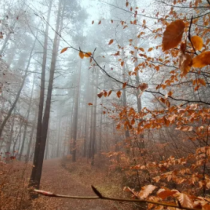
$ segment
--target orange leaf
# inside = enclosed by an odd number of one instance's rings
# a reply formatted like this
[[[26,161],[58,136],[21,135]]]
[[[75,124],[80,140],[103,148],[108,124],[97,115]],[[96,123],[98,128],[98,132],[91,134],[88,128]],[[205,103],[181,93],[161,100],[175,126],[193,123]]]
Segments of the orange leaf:
[[[116,129],[118,129],[119,130],[121,126],[119,125],[121,124],[117,124]]]
[[[108,93],[108,96],[110,96],[112,92],[112,91],[111,89]]]
[[[81,50],[79,53],[80,58],[83,59],[84,58],[84,54]]]
[[[201,50],[203,46],[203,41],[201,37],[197,36],[193,36],[191,39],[193,45],[196,50]]]
[[[133,118],[131,121],[131,125],[134,125],[135,124],[135,120]]]
[[[180,50],[182,54],[185,54],[186,48],[186,42],[182,42],[180,46]]]
[[[205,66],[210,64],[210,51],[206,51],[197,56],[193,58],[193,65],[192,63],[193,67],[195,67],[200,68],[205,67]]]
[[[126,7],[128,7],[129,3],[130,2],[126,2]]]
[[[124,65],[124,61],[122,61],[121,64],[122,67]]]
[[[103,92],[104,97],[107,97],[107,91],[105,89]]]
[[[143,48],[139,48],[139,51],[140,49],[143,53],[144,51],[144,49]]]
[[[206,83],[204,79],[198,78],[198,82],[204,86],[206,86]]]
[[[171,91],[170,92],[169,90],[168,95],[170,98],[173,94],[173,92]]]
[[[118,51],[113,55],[116,56],[120,55],[120,52]]]
[[[65,47],[67,48],[63,48],[60,53],[62,53],[66,51],[69,47]]]
[[[148,88],[148,84],[144,83],[143,83],[139,85],[140,90],[143,91]]]
[[[163,189],[160,189],[160,191],[159,189],[157,193],[158,197],[159,197],[163,199],[164,199],[173,195],[179,191],[175,190]]]
[[[184,76],[189,72],[192,65],[192,57],[188,54],[182,54],[180,58],[180,69],[182,73],[182,76]]]
[[[89,106],[94,105],[92,103],[88,103]]]
[[[99,93],[97,95],[100,99],[103,95],[103,92]]]
[[[122,93],[120,92],[122,91],[119,91],[116,93],[118,98],[120,98]]]
[[[148,53],[149,52],[153,50],[153,48],[152,47],[148,49]]]
[[[111,45],[112,44],[114,40],[112,39],[110,40],[108,45]]]
[[[90,52],[86,52],[88,53],[84,53],[84,57],[89,57],[93,54]]]
[[[123,83],[123,89],[126,87],[127,83],[125,83],[127,82]]]
[[[163,51],[164,51],[168,50],[177,46],[181,41],[185,26],[184,22],[181,20],[177,20],[171,23],[167,26],[165,31],[163,35],[162,46]]]
[[[156,186],[152,185],[147,185],[143,187],[142,188],[140,192],[139,192],[138,196],[140,199],[144,199],[148,197],[150,193],[151,194],[156,188]]]

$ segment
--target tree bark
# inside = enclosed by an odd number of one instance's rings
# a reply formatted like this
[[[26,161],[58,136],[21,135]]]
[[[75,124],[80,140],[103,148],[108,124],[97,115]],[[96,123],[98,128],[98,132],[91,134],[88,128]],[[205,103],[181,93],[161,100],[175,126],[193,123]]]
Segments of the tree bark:
[[[96,128],[97,112],[96,114],[97,106],[97,90],[98,82],[99,72],[98,70],[95,76],[95,80],[94,78],[95,84],[94,93],[93,95],[94,99],[93,104],[94,102],[93,111],[93,125],[92,123],[93,129],[92,142],[92,146],[91,144],[92,148],[91,151],[92,155],[92,159],[91,164],[94,165],[94,158],[96,151]]]
[[[30,157],[31,145],[32,145],[34,132],[36,125],[37,118],[35,118],[34,121],[31,132],[28,144],[27,154],[26,155],[25,162],[27,163],[29,161]]]
[[[39,105],[38,118],[37,123],[37,127],[36,140],[34,154],[33,163],[34,167],[33,167],[30,179],[29,187],[34,186],[34,187],[38,187],[39,186],[38,181],[36,178],[37,170],[37,166],[38,162],[39,152],[42,136],[42,122],[43,116],[44,102],[45,82],[45,72],[47,59],[47,55],[48,39],[49,27],[48,23],[50,19],[52,4],[53,1],[50,1],[50,3],[47,16],[47,21],[46,25],[44,41],[43,50],[42,66],[41,75],[41,84],[40,88]],[[31,198],[35,198],[39,197],[32,193],[31,196]]]
[[[58,51],[59,42],[60,38],[58,34],[60,26],[60,21],[62,21],[61,12],[61,6],[62,2],[61,0],[59,1],[58,12],[56,22],[55,35],[53,43],[53,47],[52,54],[50,71],[48,87],[46,101],[45,108],[43,116],[43,121],[42,118],[44,99],[44,94],[40,94],[41,99],[38,121],[36,145],[33,164],[34,164],[32,171],[30,182],[30,186],[32,186],[38,189],[39,189],[42,171],[44,156],[46,142],[48,129],[50,114],[51,106],[51,102],[53,86],[54,76],[55,70]],[[31,194],[31,198],[38,198],[37,194]],[[41,92],[44,92],[44,85],[43,83],[41,90]],[[48,13],[48,18],[50,15],[51,6]],[[45,46],[47,46],[47,37],[46,39]],[[45,66],[43,64],[43,70],[45,70]],[[42,76],[42,78],[42,84],[44,81]],[[45,56],[47,55],[46,53]]]
[[[24,127],[24,131],[22,143],[20,153],[19,160],[21,160],[21,156],[22,157],[25,144],[26,137],[28,124],[30,114],[31,110],[32,101],[34,90],[35,83],[35,79],[33,79],[33,83],[31,93],[29,102],[28,109],[26,117],[26,121]]]
[[[79,68],[79,72],[77,86],[78,84],[75,94],[75,102],[74,107],[73,124],[73,131],[72,136],[73,140],[72,157],[72,161],[75,162],[76,160],[76,147],[77,133],[78,119],[79,105],[80,89],[81,72],[82,62],[82,60],[80,60]]]
[[[19,99],[20,95],[25,83],[26,78],[28,74],[28,70],[31,62],[33,52],[36,42],[36,38],[35,40],[32,47],[29,57],[27,65],[25,70],[25,74],[23,78],[23,80],[21,84],[20,88],[12,105],[8,112],[6,117],[4,119],[1,125],[0,126],[0,138],[1,138],[3,131],[4,128],[14,109]]]

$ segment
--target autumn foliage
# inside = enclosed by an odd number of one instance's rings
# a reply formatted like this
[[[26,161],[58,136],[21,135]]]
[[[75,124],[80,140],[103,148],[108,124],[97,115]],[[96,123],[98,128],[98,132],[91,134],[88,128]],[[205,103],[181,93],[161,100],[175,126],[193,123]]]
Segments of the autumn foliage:
[[[207,20],[209,20],[209,14],[199,15],[199,8],[204,8],[209,9],[210,1],[204,2],[197,0],[192,2],[188,2],[184,5],[189,8],[194,8],[198,14],[190,17],[186,14],[175,12],[176,7],[180,8],[185,1],[178,1],[174,0],[172,4],[164,3],[172,8],[168,15],[163,15],[159,18],[160,13],[157,12],[156,17],[161,26],[151,31],[154,39],[161,37],[162,41],[161,45],[156,46],[145,49],[136,45],[134,39],[129,39],[129,46],[134,48],[129,52],[131,57],[130,62],[134,63],[134,70],[130,70],[127,74],[131,77],[134,76],[138,77],[139,72],[143,72],[151,68],[156,71],[156,77],[163,72],[166,76],[162,76],[162,81],[153,88],[148,83],[142,82],[136,86],[127,81],[123,81],[117,78],[110,76],[105,70],[100,67],[104,73],[122,85],[122,89],[116,91],[116,97],[120,99],[125,92],[126,87],[133,88],[139,92],[138,98],[141,98],[143,93],[150,93],[154,95],[153,103],[159,104],[152,108],[142,107],[140,111],[128,105],[124,106],[117,104],[113,104],[116,112],[110,110],[106,111],[116,124],[116,128],[119,133],[127,132],[126,138],[124,142],[117,142],[115,145],[115,151],[104,154],[110,159],[111,167],[120,169],[122,173],[127,177],[127,184],[133,187],[125,187],[124,190],[131,193],[134,198],[148,201],[148,209],[210,209],[210,199],[207,195],[210,188],[210,173],[209,169],[210,149],[209,143],[210,127],[209,123],[210,117],[210,112],[208,96],[209,72],[210,56],[209,45],[210,39],[208,38],[209,30]],[[126,6],[134,16],[134,20],[130,21],[130,25],[136,25],[138,21],[140,27],[144,29],[148,28],[146,20],[144,18],[141,24],[138,18],[138,6],[134,9],[128,1],[126,1]],[[127,62],[123,57],[125,53],[125,47],[118,45],[118,50],[111,55],[118,58],[119,64],[123,69]],[[112,90],[103,90],[97,94],[99,98],[111,96]],[[125,30],[129,27],[129,24],[122,20],[120,23]],[[137,36],[138,40],[147,34],[143,30]],[[165,53],[159,57],[155,55],[160,48]],[[108,45],[115,45],[115,40],[110,38]],[[83,52],[79,51],[79,56],[83,58]],[[154,55],[152,58],[150,52],[154,51]],[[140,58],[143,58],[144,62],[139,62]],[[99,65],[96,62],[92,65]],[[94,63],[94,57],[90,55],[93,60]]]
[[[131,106],[123,107],[114,103],[116,113],[109,116],[116,121],[116,129],[120,132],[129,131],[130,137],[126,139],[124,143],[117,143],[116,148],[124,147],[124,151],[117,151],[108,153],[107,156],[111,160],[113,167],[120,167],[122,171],[128,178],[128,183],[134,186],[124,188],[124,190],[130,192],[134,198],[157,202],[158,204],[152,203],[148,203],[148,209],[210,209],[210,198],[207,196],[210,188],[210,173],[209,169],[210,149],[209,143],[210,127],[209,123],[210,117],[210,112],[208,96],[203,93],[208,93],[210,56],[208,35],[210,30],[200,25],[208,25],[205,20],[210,17],[204,15],[202,20],[197,17],[188,17],[174,12],[172,8],[181,7],[181,3],[186,1],[174,1],[170,14],[158,19],[164,29],[162,35],[158,35],[162,28],[158,28],[152,32],[162,38],[162,45],[156,47],[156,50],[161,47],[165,55],[161,57],[153,58],[144,52],[152,52],[155,48],[152,47],[147,50],[134,45],[134,50],[129,52],[133,56],[131,61],[136,62],[140,57],[144,57],[144,62],[135,65],[134,71],[129,71],[130,77],[134,76],[145,69],[152,68],[156,70],[158,75],[161,69],[168,71],[167,66],[171,65],[175,69],[170,71],[168,77],[163,78],[162,82],[153,89],[146,83],[142,83],[134,88],[141,90],[140,98],[143,92],[155,94],[154,102],[161,105],[151,109],[144,107],[139,113]],[[203,2],[198,0],[187,4],[189,8],[198,8]],[[122,88],[129,87],[135,87],[130,83],[117,81],[122,83]],[[120,56],[123,47],[118,46],[119,50],[112,56]],[[108,96],[104,90],[98,94],[99,98]],[[116,91],[116,96],[120,99],[122,90]],[[143,20],[142,28],[147,28],[146,20]],[[137,16],[134,15],[135,20],[129,23],[136,24]],[[122,67],[126,61],[119,60]],[[108,44],[114,44],[114,39],[111,39]],[[167,22],[170,17],[177,20]],[[210,3],[207,1],[205,5],[208,9]],[[145,32],[141,32],[138,36],[139,39]],[[124,27],[127,26],[125,22],[120,22]],[[138,15],[138,8],[133,12]],[[126,8],[130,5],[126,0]],[[187,91],[188,87],[192,88],[192,91]],[[133,177],[136,177],[132,184]],[[134,40],[129,40],[131,44]],[[169,139],[164,136],[167,135]],[[158,17],[159,11],[156,16]]]
[[[132,15],[130,21],[118,20],[109,20],[109,24],[115,24],[127,33],[130,29],[133,33],[133,37],[126,36],[126,41],[118,40],[115,36],[107,38],[104,42],[111,50],[106,55],[102,55],[98,61],[96,55],[97,51],[86,50],[79,47],[67,46],[60,50],[60,54],[66,53],[67,50],[72,49],[77,52],[77,57],[82,61],[89,61],[89,68],[97,73],[92,82],[97,79],[96,87],[92,93],[96,94],[95,100],[85,103],[91,110],[91,114],[96,116],[97,98],[100,102],[101,114],[112,120],[114,139],[106,139],[103,146],[95,153],[95,130],[90,131],[91,135],[89,148],[93,149],[91,158],[91,167],[96,159],[100,162],[104,157],[109,164],[109,175],[112,171],[119,172],[123,181],[124,192],[141,204],[146,203],[148,209],[166,209],[173,210],[177,209],[206,210],[210,209],[210,199],[209,195],[210,189],[210,102],[209,98],[210,70],[210,37],[210,0],[204,1],[199,0],[191,1],[184,0],[160,1],[164,8],[169,7],[170,9],[165,11],[157,7],[156,13],[151,16],[132,2],[125,0],[123,11],[127,12]],[[108,87],[98,88],[99,72],[105,77],[109,83]],[[84,147],[83,142],[77,143],[75,137],[75,144],[72,151],[81,155]],[[115,200],[112,198],[106,197],[93,186],[97,199]],[[54,193],[37,190],[41,194],[56,197]],[[97,26],[101,27],[106,20],[99,20]],[[96,129],[97,118],[90,120]],[[100,136],[107,135],[108,131],[101,130]],[[147,45],[141,44],[142,39]],[[118,71],[112,71],[116,67]],[[126,101],[129,95],[130,101]],[[77,136],[77,129],[74,134]],[[78,103],[74,110],[78,108]]]

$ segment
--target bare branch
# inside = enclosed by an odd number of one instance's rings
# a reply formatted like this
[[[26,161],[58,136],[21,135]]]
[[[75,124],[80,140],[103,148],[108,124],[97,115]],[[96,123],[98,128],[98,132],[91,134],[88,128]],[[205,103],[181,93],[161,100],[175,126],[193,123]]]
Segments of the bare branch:
[[[39,194],[50,197],[62,198],[77,199],[83,200],[84,199],[91,199],[89,200],[96,199],[107,200],[123,202],[128,202],[143,203],[147,203],[164,206],[177,208],[181,209],[192,210],[198,210],[200,209],[184,207],[179,205],[179,206],[172,204],[165,203],[159,202],[150,201],[150,200],[129,199],[115,198],[103,196],[93,185],[92,188],[94,192],[97,196],[73,196],[67,195],[55,194],[51,192],[40,190],[35,190],[37,189],[33,190]]]

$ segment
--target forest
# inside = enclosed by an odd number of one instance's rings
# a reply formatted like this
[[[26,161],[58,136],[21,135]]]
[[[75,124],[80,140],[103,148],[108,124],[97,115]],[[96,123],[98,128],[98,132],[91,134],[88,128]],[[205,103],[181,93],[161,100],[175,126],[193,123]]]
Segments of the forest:
[[[210,24],[210,0],[65,0],[0,0],[0,210],[69,210],[140,210],[149,209],[160,210],[164,209],[173,210],[185,209],[190,210],[210,210],[210,88]]]

